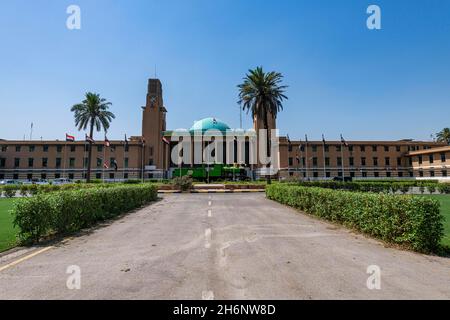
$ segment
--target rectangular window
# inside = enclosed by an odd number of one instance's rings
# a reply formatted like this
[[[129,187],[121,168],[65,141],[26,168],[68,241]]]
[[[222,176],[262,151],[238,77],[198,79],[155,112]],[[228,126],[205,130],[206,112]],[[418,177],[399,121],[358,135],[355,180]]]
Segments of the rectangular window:
[[[48,145],[44,145],[43,148],[43,152],[48,152],[49,148],[49,146]]]
[[[34,145],[30,145],[29,148],[29,152],[34,152],[35,150],[35,146]]]
[[[33,158],[29,158],[28,161],[28,167],[33,167],[34,163],[34,159]]]
[[[435,177],[435,172],[434,171],[430,171],[430,177]]]
[[[379,177],[379,172],[374,172],[374,177]]]
[[[418,163],[420,164],[424,163],[423,162],[422,156],[418,156]]]
[[[291,152],[292,152],[292,144],[289,144],[288,147],[288,151]]]
[[[351,157],[349,159],[349,164],[350,166],[354,166],[354,159],[355,158]]]
[[[0,180],[2,180],[6,177],[5,176],[4,174],[0,174]]]
[[[412,166],[413,162],[413,161],[412,157],[409,157],[408,160],[409,166]]]
[[[353,146],[351,145],[348,147],[349,151],[349,152],[353,152]]]
[[[337,157],[337,166],[342,166],[342,158],[341,157]]]
[[[329,178],[331,177],[331,173],[327,171],[326,173],[326,177]]]
[[[19,145],[18,144],[15,148],[16,152],[20,152],[21,150],[21,146]]]
[[[27,179],[30,180],[32,180],[33,176],[33,174],[32,173],[28,173],[27,175]]]
[[[56,164],[55,162],[56,168],[60,168],[61,166],[61,158],[56,158]]]
[[[446,162],[446,154],[445,153],[441,153],[440,155],[441,159],[441,162]]]
[[[96,176],[95,174],[96,179],[101,179],[101,173],[96,173]]]
[[[96,160],[97,164],[96,162],[97,166],[98,167],[102,167],[102,159],[101,158],[97,158],[97,162]]]
[[[103,150],[103,145],[97,145],[97,152],[102,152]]]
[[[44,173],[41,174],[41,179],[46,179],[47,177],[48,176]]]
[[[46,168],[48,165],[48,158],[42,158],[42,167]]]
[[[331,158],[327,157],[325,159],[325,164],[326,166],[330,166],[330,159]]]
[[[325,152],[329,152],[329,147],[330,146],[326,145],[325,145],[324,149],[325,147]]]
[[[312,148],[312,152],[317,152],[317,145],[313,145]]]
[[[377,152],[377,146],[373,145],[375,146],[372,146],[372,150],[373,152]]]
[[[74,168],[75,166],[75,158],[70,158],[69,161],[69,166],[70,168]]]
[[[313,157],[313,166],[318,166],[318,158],[317,157]]]
[[[422,177],[424,176],[424,172],[423,171],[419,171],[419,176]]]
[[[14,167],[16,168],[20,167],[20,158],[15,158],[14,161]]]
[[[386,172],[386,177],[391,177],[391,172]]]
[[[363,157],[361,159],[361,164],[362,166],[366,166],[366,159],[367,158]]]
[[[400,146],[396,146],[396,151],[399,152],[401,151],[401,147]]]
[[[409,174],[410,177],[414,177],[414,172],[412,171],[410,171]]]
[[[6,164],[6,159],[4,158],[0,158],[0,168],[4,168]]]
[[[398,177],[403,177],[403,172],[398,172]]]
[[[73,180],[74,178],[74,174],[73,173],[69,173],[68,177],[69,177],[70,180]]]
[[[397,159],[397,166],[401,166],[402,165],[402,161],[400,160],[402,160],[399,156]]]
[[[293,166],[293,158],[291,157],[290,156],[288,160],[289,166]]]
[[[149,156],[153,156],[153,151],[154,151],[153,147],[150,147],[149,152]]]
[[[129,152],[129,144],[126,144],[125,147],[125,152]]]
[[[385,165],[388,166],[390,165],[390,159],[391,158],[387,157],[385,159]]]
[[[319,172],[315,171],[314,170],[313,175],[314,178],[318,178],[318,173]]]
[[[430,164],[434,163],[434,156],[433,155],[429,155],[429,162]]]
[[[62,147],[63,146],[59,145],[57,147],[57,153],[61,153],[62,151]]]
[[[70,152],[75,152],[76,148],[76,146],[75,145],[71,145],[70,148]]]
[[[365,146],[360,146],[360,150],[361,152],[365,152]]]
[[[385,152],[389,152],[389,146],[384,146],[384,150]]]
[[[124,179],[128,179],[128,173],[124,173]]]
[[[447,177],[447,170],[442,170],[442,175],[443,177]]]
[[[109,177],[110,179],[114,179],[115,175],[114,173],[109,173]]]
[[[337,146],[336,147],[336,152],[341,152],[341,146],[339,145]]]
[[[350,177],[353,177],[351,178],[355,177],[355,172],[353,171],[350,172]]]
[[[377,157],[373,157],[373,166],[378,166],[378,158]]]
[[[362,172],[362,177],[365,177],[363,178],[367,177],[367,172],[363,171],[365,172]]]
[[[55,173],[55,179],[60,179],[61,176],[60,173]]]

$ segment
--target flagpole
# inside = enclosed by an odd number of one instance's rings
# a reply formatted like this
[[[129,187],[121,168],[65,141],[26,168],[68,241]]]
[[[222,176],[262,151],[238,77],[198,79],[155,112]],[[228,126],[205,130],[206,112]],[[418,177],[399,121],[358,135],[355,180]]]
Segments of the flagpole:
[[[86,150],[87,142],[85,138],[84,147],[83,162],[83,177],[87,177],[86,172]]]
[[[123,149],[123,179],[125,182],[125,151],[127,143],[127,138],[125,133],[125,139]]]
[[[306,152],[305,163],[305,171],[307,180],[309,181],[308,164],[308,142],[307,137],[305,134],[306,139],[305,154]]]
[[[67,149],[66,151],[67,147],[67,137],[66,140],[64,147],[63,160],[64,164],[63,162],[63,178],[65,178],[66,166],[66,155]]]
[[[299,176],[299,180],[300,180],[303,170],[303,155],[302,148],[303,144],[301,140],[300,139],[299,149],[299,153],[298,166]]]
[[[323,164],[324,162],[323,171],[323,177],[325,181],[326,175],[326,168],[325,153],[325,139],[323,134],[322,133],[323,143]]]
[[[103,147],[104,148],[103,151],[103,161],[102,176],[103,184],[105,181],[105,167],[106,161],[105,163],[106,159],[106,136],[105,134],[105,139]]]
[[[343,144],[344,140],[342,134],[341,135],[341,157],[342,173],[342,178],[343,180],[341,181],[345,182],[345,178],[344,165],[344,151],[343,153],[344,146],[344,142]]]

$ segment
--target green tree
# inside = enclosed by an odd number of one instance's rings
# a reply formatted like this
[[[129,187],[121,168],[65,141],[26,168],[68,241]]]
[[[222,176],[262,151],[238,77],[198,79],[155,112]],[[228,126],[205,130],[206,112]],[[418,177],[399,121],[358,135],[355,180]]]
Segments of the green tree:
[[[275,72],[264,72],[263,67],[258,67],[253,70],[249,70],[243,80],[244,82],[238,85],[239,91],[239,100],[238,102],[247,113],[251,112],[253,119],[256,115],[259,118],[263,119],[264,128],[269,130],[268,120],[270,116],[276,119],[277,115],[283,108],[283,100],[288,98],[284,94],[287,86],[281,84],[283,77],[281,73]],[[267,139],[267,148],[270,155],[271,148],[270,139]],[[268,185],[271,183],[271,178],[269,174],[266,177]]]
[[[436,134],[437,140],[439,142],[444,142],[450,145],[450,128],[445,128]]]
[[[99,94],[89,92],[85,94],[85,100],[78,104],[72,105],[71,111],[74,112],[75,123],[79,131],[85,130],[89,127],[89,136],[93,141],[94,127],[99,132],[102,128],[106,133],[110,126],[110,122],[115,118],[114,114],[108,110],[112,104],[105,99],[101,98]],[[87,183],[90,181],[92,150],[92,144],[89,142],[88,151]]]

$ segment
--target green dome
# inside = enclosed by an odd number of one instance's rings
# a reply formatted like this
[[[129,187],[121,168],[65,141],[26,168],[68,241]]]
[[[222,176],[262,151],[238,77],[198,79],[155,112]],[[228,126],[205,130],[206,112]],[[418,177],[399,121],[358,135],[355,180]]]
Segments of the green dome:
[[[191,133],[196,132],[200,132],[204,133],[205,131],[212,130],[216,130],[221,132],[224,133],[228,130],[230,130],[230,127],[225,123],[215,118],[206,118],[195,122],[193,126],[191,127],[190,131]]]

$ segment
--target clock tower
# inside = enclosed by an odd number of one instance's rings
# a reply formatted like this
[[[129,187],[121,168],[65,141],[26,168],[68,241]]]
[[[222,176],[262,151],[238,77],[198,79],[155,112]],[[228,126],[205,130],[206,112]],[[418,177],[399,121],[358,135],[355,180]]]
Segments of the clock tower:
[[[163,103],[162,85],[159,79],[149,79],[148,83],[148,87],[145,107],[142,107],[143,110],[142,133],[145,143],[144,152],[144,166],[154,166],[158,169],[167,169],[167,159],[166,154],[168,151],[167,145],[162,141],[163,133],[166,129],[166,110]]]

